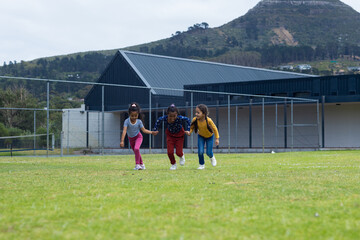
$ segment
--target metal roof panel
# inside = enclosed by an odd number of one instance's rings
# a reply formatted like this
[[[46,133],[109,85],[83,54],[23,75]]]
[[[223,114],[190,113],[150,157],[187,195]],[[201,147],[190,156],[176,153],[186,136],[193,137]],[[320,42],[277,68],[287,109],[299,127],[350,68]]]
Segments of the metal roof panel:
[[[126,51],[119,51],[125,57],[145,83],[155,88],[154,90],[156,94],[175,95],[179,96],[184,94],[182,92],[156,89],[156,88],[183,89],[184,85],[221,83],[257,81],[280,79],[286,79],[306,77],[311,77],[312,75],[279,71],[257,68],[217,63],[172,57],[141,53]]]

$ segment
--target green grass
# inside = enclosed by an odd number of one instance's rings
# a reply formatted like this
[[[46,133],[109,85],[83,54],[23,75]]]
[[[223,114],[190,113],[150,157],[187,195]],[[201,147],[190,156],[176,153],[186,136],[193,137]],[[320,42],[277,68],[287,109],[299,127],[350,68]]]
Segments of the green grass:
[[[143,155],[147,170],[143,171],[134,171],[134,156],[108,156],[53,158],[31,158],[27,157],[7,158],[0,158],[0,239],[360,239],[360,151],[328,151],[324,152],[280,153],[274,154],[217,154],[218,166],[213,168],[207,159],[204,171],[196,170],[198,164],[197,155],[186,154],[186,165],[175,171],[168,170],[170,165],[166,155]]]
[[[35,156],[46,156],[47,154],[52,155],[60,155],[61,153],[61,149],[58,148],[54,150],[49,150],[48,152],[45,150],[35,150]],[[34,156],[34,150],[27,150],[27,151],[20,149],[15,148],[14,150],[13,148],[12,156]],[[79,152],[82,152],[80,148],[70,148],[68,153],[66,148],[64,149],[63,150],[63,155],[66,155],[79,154]],[[11,152],[10,149],[0,149],[0,157],[2,157],[11,156]],[[22,150],[20,151],[15,151],[17,150]]]

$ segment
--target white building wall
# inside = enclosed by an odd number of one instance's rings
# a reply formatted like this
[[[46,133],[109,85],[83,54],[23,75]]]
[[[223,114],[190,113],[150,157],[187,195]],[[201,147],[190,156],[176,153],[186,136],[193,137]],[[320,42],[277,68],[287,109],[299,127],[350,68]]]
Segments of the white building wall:
[[[104,148],[119,148],[120,144],[120,114],[116,113],[104,113],[104,128],[105,132],[104,137]],[[102,112],[89,112],[89,147],[94,148],[100,148],[102,147],[101,143],[102,139]]]
[[[276,147],[284,147],[285,143],[284,136],[284,105],[277,105],[277,119],[276,116],[276,105],[265,106],[264,111],[264,135],[263,132],[263,114],[261,105],[252,105],[251,115],[252,119],[251,120],[252,127],[251,136],[251,146],[255,148],[262,148],[263,146],[267,148]],[[230,147],[248,148],[250,146],[249,139],[250,134],[249,111],[249,106],[239,106],[237,109],[237,119],[236,116],[236,107],[231,107],[230,112]],[[287,127],[287,147],[317,147],[319,144],[318,130],[317,126],[297,126],[293,128],[294,137],[292,140],[291,127]],[[316,105],[293,105],[293,118],[294,124],[306,124],[317,125],[317,116]],[[221,147],[229,147],[228,109],[226,108],[219,108],[219,130]],[[287,125],[291,125],[291,108],[289,104],[287,107]],[[216,108],[209,110],[211,111],[210,116],[216,124]],[[236,119],[237,121],[237,129],[236,126]]]
[[[85,112],[83,108],[79,108],[75,109],[64,109],[62,116],[62,143],[63,148],[81,148],[86,147],[86,116]]]
[[[325,147],[337,147],[360,148],[360,103],[342,103],[339,105],[335,104],[325,104]]]
[[[342,103],[339,105],[335,104],[325,104],[325,148],[345,148],[360,148],[360,103]],[[316,148],[322,146],[321,121],[322,123],[321,108],[321,104],[319,104],[319,128],[317,125],[318,119],[317,104],[294,104],[292,113],[290,103],[286,107],[287,135],[287,147],[304,148]],[[285,146],[284,105],[282,104],[277,106],[277,119],[276,116],[276,105],[265,106],[264,113],[264,128],[264,146],[267,148],[277,147],[282,148]],[[249,148],[249,110],[248,106],[239,106],[237,120],[238,122],[236,131],[236,108],[231,106],[230,115],[230,147]],[[252,148],[260,148],[263,146],[262,109],[261,105],[252,105]],[[219,122],[220,146],[225,148],[229,146],[228,109],[226,108],[219,108]],[[210,116],[216,124],[216,107],[210,110]],[[194,147],[197,147],[197,138],[194,136]],[[294,127],[291,128],[292,116],[293,116]]]
[[[63,112],[62,119],[63,143],[63,148],[86,148],[86,139],[87,114],[82,107],[78,109],[64,109]],[[120,114],[116,113],[104,113],[104,127],[105,131],[104,138],[104,144],[105,148],[119,148],[120,142]],[[102,112],[89,112],[89,148],[101,148],[102,134]]]

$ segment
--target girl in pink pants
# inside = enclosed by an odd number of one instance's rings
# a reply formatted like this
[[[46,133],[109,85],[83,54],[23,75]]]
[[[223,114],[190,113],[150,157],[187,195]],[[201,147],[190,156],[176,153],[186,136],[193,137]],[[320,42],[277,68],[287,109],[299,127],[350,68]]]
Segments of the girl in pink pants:
[[[145,170],[145,165],[143,162],[140,152],[140,147],[142,143],[143,139],[143,137],[140,131],[140,130],[144,133],[149,134],[153,134],[153,132],[146,129],[145,129],[141,119],[141,111],[140,106],[136,103],[131,103],[128,111],[129,113],[129,118],[126,119],[124,123],[123,133],[121,138],[120,147],[124,147],[124,140],[127,133],[129,139],[130,145],[135,155],[135,166],[134,170]]]

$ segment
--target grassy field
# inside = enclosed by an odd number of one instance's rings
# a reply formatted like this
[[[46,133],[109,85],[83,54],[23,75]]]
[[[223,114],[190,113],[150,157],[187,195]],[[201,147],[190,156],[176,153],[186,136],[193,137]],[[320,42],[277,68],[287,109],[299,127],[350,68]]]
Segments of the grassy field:
[[[360,151],[325,151],[314,152],[263,154],[217,154],[218,166],[213,168],[207,159],[205,171],[196,170],[198,164],[197,155],[187,155],[186,165],[175,171],[169,171],[170,165],[166,155],[143,155],[147,170],[134,172],[134,156],[93,156],[58,158],[36,158],[32,157],[0,158],[0,239],[360,239]]]
[[[34,155],[34,150],[29,150],[25,151],[21,149],[13,149],[12,154],[12,156],[46,156],[47,154],[52,155],[56,155],[60,156],[61,152],[61,149],[57,148],[55,150],[51,150],[51,148],[49,151],[43,150],[36,150]],[[68,155],[77,154],[82,154],[82,149],[78,148],[70,148],[68,153],[67,148],[63,149],[63,154],[64,156]],[[9,149],[0,149],[0,157],[10,157],[11,155],[11,150]]]

